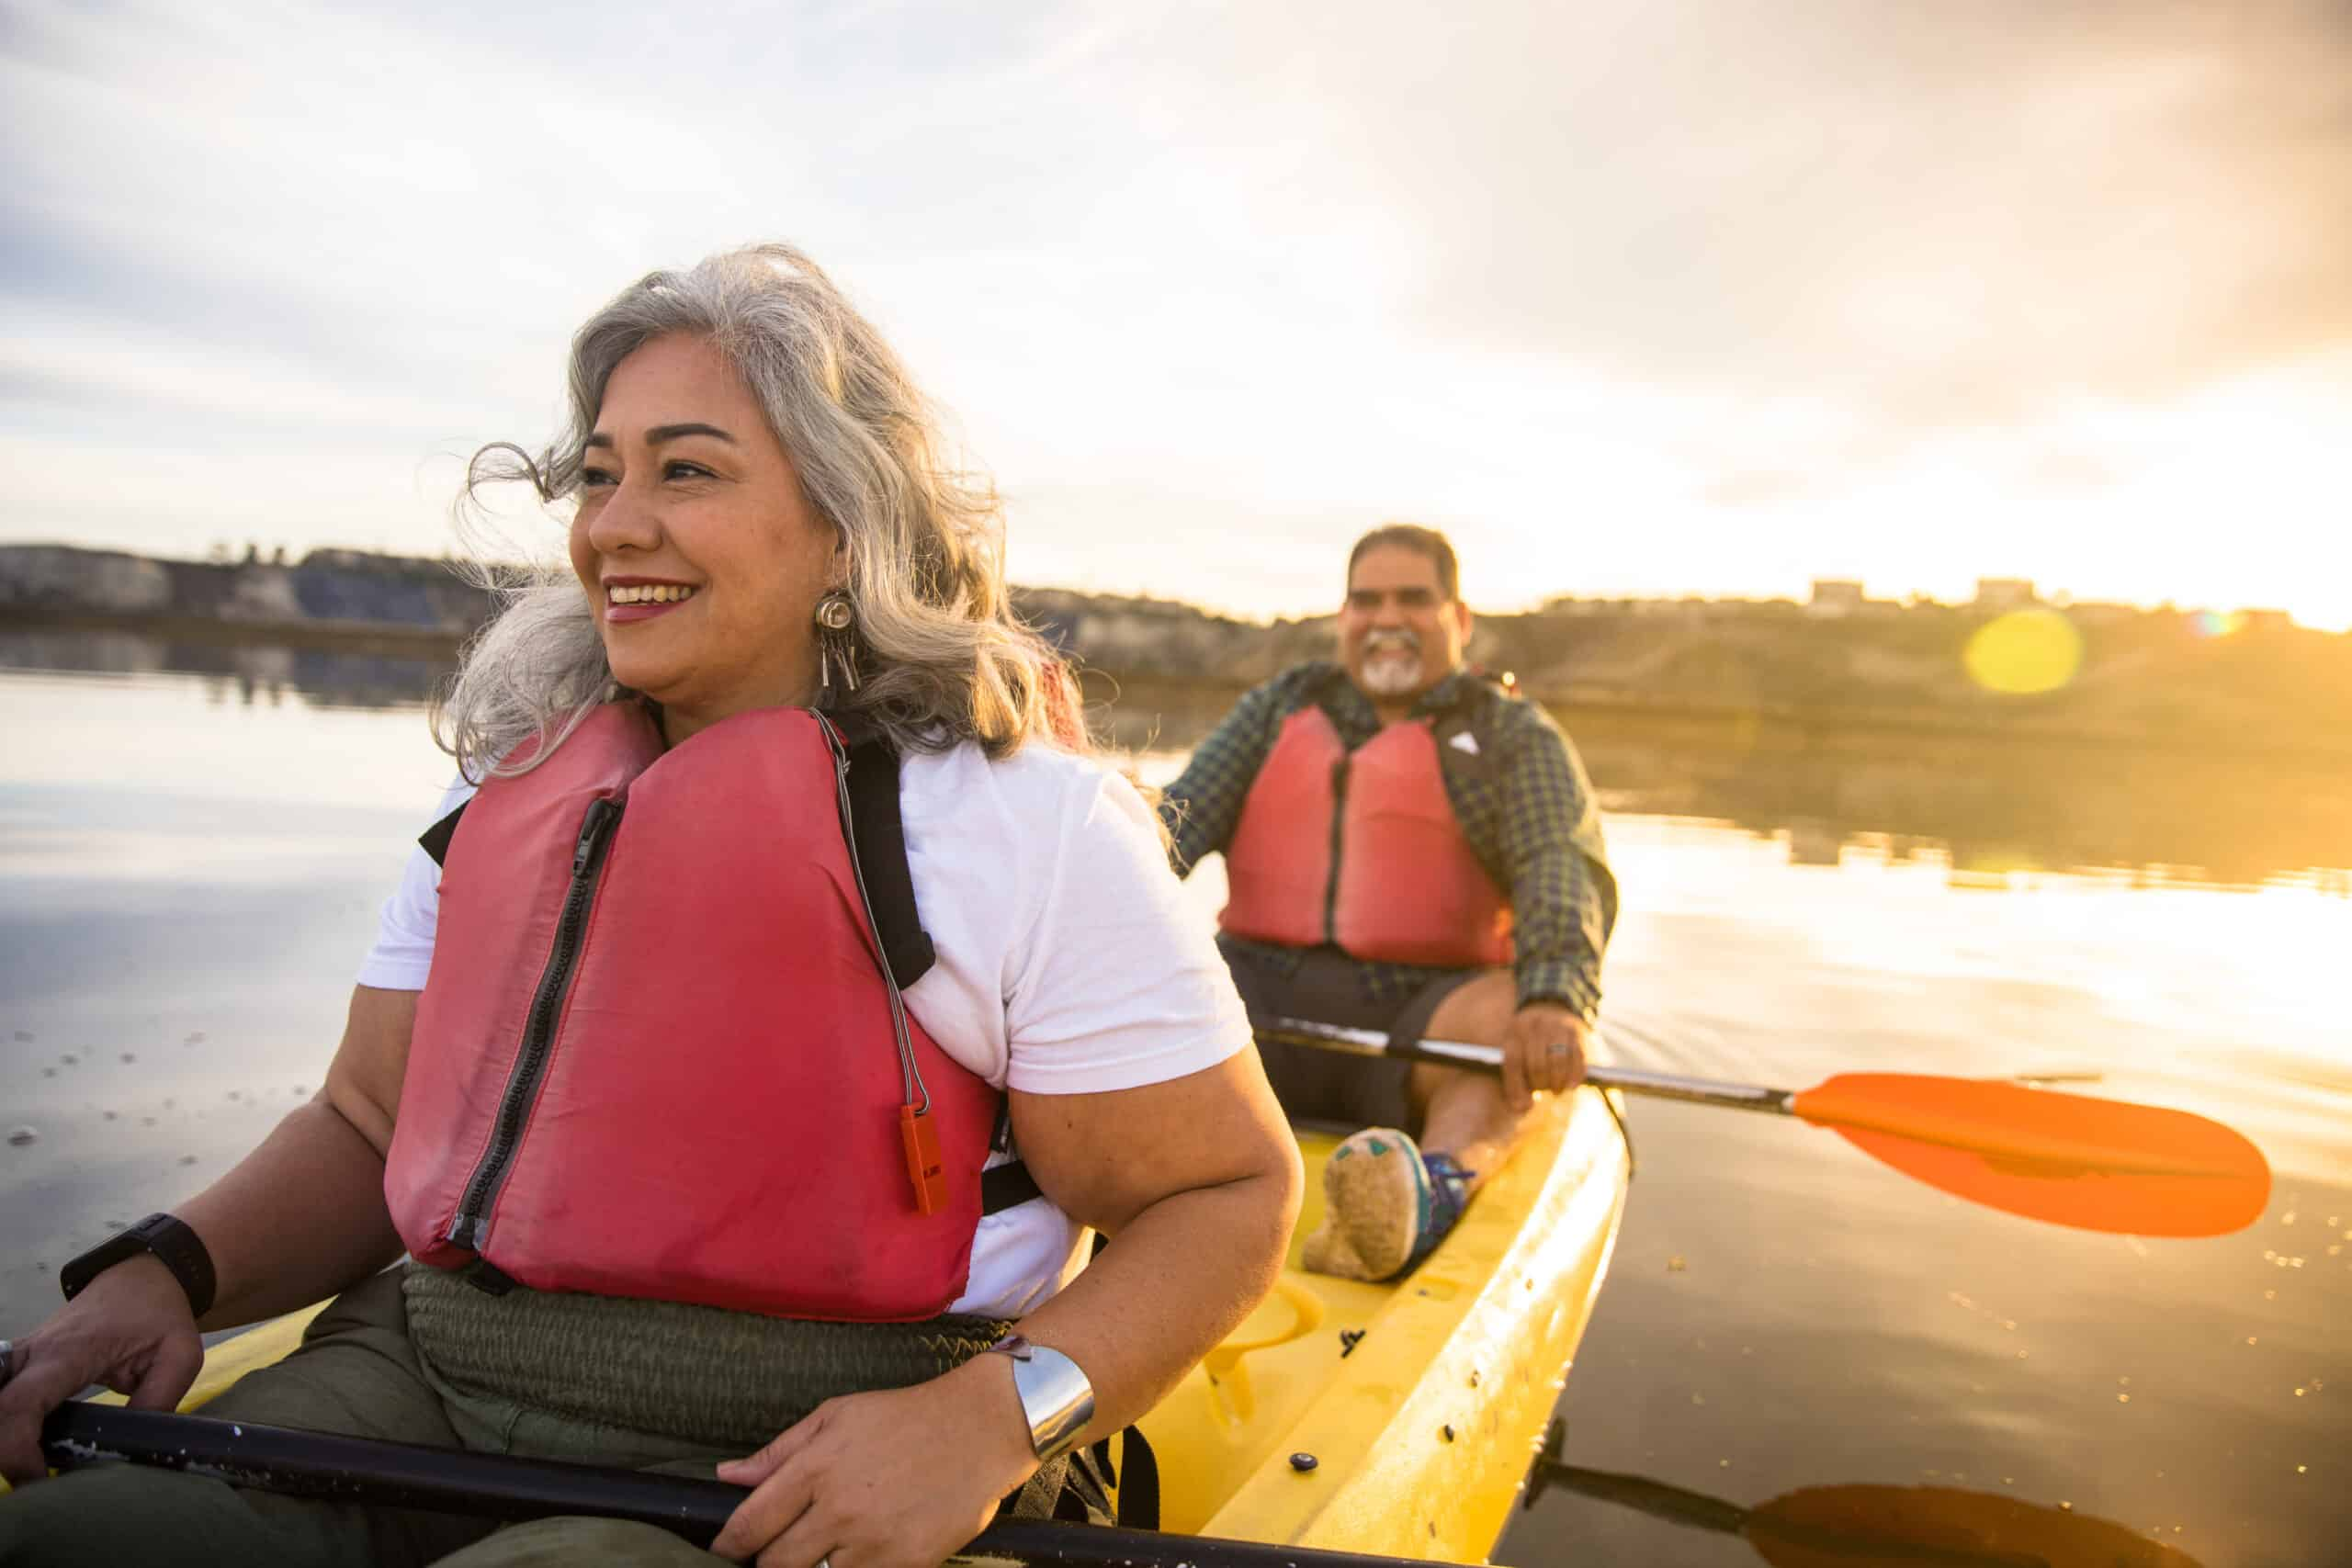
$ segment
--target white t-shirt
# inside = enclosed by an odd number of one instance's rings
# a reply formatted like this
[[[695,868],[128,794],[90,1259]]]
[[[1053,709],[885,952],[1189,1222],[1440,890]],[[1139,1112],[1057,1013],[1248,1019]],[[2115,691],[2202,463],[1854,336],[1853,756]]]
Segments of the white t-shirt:
[[[1183,906],[1150,809],[1127,781],[1098,761],[1035,743],[998,762],[969,742],[940,753],[910,752],[901,762],[901,811],[916,908],[938,953],[934,965],[904,993],[910,1010],[944,1052],[997,1088],[1050,1095],[1118,1090],[1182,1077],[1222,1062],[1250,1041],[1246,1015],[1207,926]],[[1042,1199],[980,1220],[966,1291],[951,1312],[1016,1317],[1055,1292],[1083,1262],[1080,1227]],[[438,867],[421,847],[411,854],[357,979],[368,987],[422,990],[429,970],[437,917]],[[436,822],[473,793],[463,782],[444,795]]]

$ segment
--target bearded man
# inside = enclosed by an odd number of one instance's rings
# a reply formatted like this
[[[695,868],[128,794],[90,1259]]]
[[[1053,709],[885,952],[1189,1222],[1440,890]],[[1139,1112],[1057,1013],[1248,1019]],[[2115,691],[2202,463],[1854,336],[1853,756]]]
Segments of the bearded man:
[[[1501,1047],[1503,1075],[1389,1059],[1354,1058],[1267,1040],[1261,1046],[1269,1076],[1291,1116],[1360,1127],[1325,1164],[1326,1220],[1305,1244],[1307,1268],[1377,1280],[1407,1271],[1452,1227],[1472,1190],[1507,1157],[1537,1093],[1566,1093],[1581,1082],[1617,896],[1589,784],[1572,744],[1541,708],[1462,662],[1474,618],[1459,595],[1455,551],[1437,530],[1396,523],[1369,532],[1352,548],[1337,629],[1340,660],[1301,663],[1248,693],[1200,747],[1160,802],[1179,874],[1222,851],[1231,886],[1218,940],[1253,1020],[1293,1018]]]

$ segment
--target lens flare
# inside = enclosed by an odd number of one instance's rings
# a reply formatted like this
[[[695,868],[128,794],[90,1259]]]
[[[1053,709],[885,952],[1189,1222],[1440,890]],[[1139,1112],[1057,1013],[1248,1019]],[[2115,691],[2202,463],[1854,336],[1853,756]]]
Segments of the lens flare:
[[[2007,612],[1986,624],[1971,637],[1962,658],[1971,679],[1988,691],[2014,694],[2030,694],[2053,691],[2069,683],[2079,671],[2083,653],[2082,635],[2065,615],[2044,608]]]

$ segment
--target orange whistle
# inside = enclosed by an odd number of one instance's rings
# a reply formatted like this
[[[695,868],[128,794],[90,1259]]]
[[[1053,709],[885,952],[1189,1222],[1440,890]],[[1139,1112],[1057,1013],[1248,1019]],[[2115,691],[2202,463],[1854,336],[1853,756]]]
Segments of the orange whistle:
[[[935,1130],[926,1115],[910,1103],[899,1108],[899,1129],[919,1213],[930,1216],[944,1206],[947,1195],[943,1159]]]

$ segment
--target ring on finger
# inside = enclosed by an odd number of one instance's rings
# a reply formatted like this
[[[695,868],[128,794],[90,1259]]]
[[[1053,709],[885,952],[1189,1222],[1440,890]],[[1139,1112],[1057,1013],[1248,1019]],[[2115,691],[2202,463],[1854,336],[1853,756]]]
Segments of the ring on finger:
[[[13,1374],[14,1346],[11,1340],[0,1337],[0,1387],[5,1387]]]

